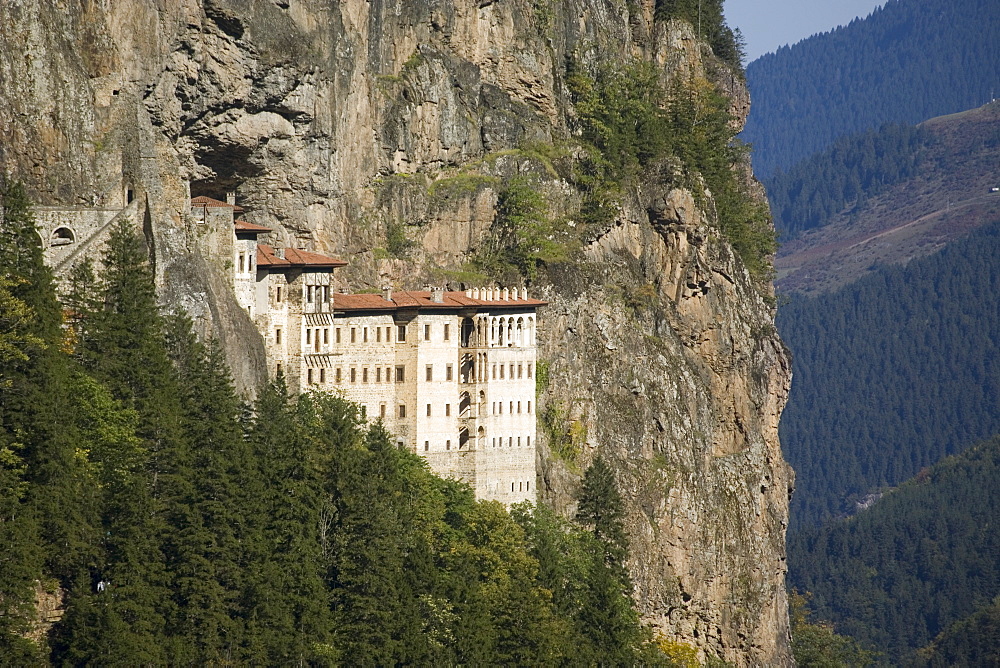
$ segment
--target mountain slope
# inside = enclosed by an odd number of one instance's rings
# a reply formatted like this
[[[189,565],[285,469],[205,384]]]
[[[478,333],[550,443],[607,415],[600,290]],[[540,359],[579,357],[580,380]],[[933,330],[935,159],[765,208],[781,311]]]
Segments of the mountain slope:
[[[855,504],[869,494],[901,482],[944,457],[1000,430],[1000,271],[995,258],[1000,254],[1000,223],[999,219],[966,238],[948,245],[942,252],[901,267],[886,267],[838,291],[813,298],[794,297],[779,310],[777,325],[793,354],[794,385],[779,429],[783,447],[796,472],[796,492],[792,500],[791,528],[811,525],[856,511]]]
[[[783,243],[775,263],[779,290],[788,293],[818,294],[845,285],[883,264],[901,264],[933,252],[969,232],[1000,217],[1000,193],[990,189],[1000,186],[1000,103],[992,103],[977,109],[929,120],[910,130],[890,128],[872,138],[862,137],[856,142],[841,142],[848,151],[817,154],[796,167],[795,171],[772,180],[770,193],[780,214],[798,217],[787,225],[805,226],[803,212],[818,208],[815,203],[829,198],[833,215],[817,213],[810,229]],[[895,161],[870,155],[867,149],[891,144],[890,135],[908,142],[896,154]],[[853,176],[842,173],[850,168],[867,175],[867,192],[860,186],[852,191]],[[839,191],[825,193],[832,182],[840,187]]]
[[[759,177],[769,177],[779,170],[787,170],[802,159],[830,145],[834,140],[891,122],[913,124],[932,117],[977,107],[991,100],[1000,81],[1000,6],[990,0],[892,0],[866,18],[766,55],[747,65],[747,80],[754,103],[742,138],[755,146],[754,165]]]
[[[801,532],[789,541],[790,585],[813,594],[812,605],[819,617],[833,621],[839,630],[886,651],[893,664],[930,642],[941,630],[988,604],[1000,591],[1000,457],[1000,438],[994,438],[927,469],[856,516],[824,528]],[[954,643],[943,638],[942,649],[955,654]]]

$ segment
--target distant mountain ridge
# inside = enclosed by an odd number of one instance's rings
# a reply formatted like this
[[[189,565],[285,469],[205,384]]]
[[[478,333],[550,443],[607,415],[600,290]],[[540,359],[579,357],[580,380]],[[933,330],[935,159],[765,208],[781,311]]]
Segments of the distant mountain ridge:
[[[869,273],[877,266],[905,263],[936,251],[981,226],[1000,219],[1000,193],[991,190],[1000,186],[1000,103],[992,103],[978,109],[928,120],[914,128],[893,127],[837,142],[836,148],[810,157],[790,173],[772,178],[768,188],[774,214],[792,228],[776,259],[777,288],[784,293],[818,294],[836,289]],[[794,230],[812,226],[795,236]]]
[[[757,176],[766,179],[779,170],[787,170],[801,160],[833,143],[839,137],[854,134],[892,122],[914,124],[929,118],[974,108],[989,102],[1000,89],[1000,4],[992,0],[891,0],[868,17],[758,58],[747,66],[746,75],[753,102],[742,140],[754,145],[754,166]]]

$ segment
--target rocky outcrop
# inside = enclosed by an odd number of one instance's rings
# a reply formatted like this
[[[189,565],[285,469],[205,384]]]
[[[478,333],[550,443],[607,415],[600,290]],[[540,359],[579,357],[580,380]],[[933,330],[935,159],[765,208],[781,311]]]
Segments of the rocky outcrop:
[[[492,225],[500,186],[517,174],[537,174],[554,216],[570,216],[580,196],[560,175],[559,159],[536,148],[572,136],[574,113],[564,80],[569,56],[587,64],[643,58],[658,65],[665,83],[700,77],[715,81],[741,119],[749,103],[741,79],[712,57],[685,23],[652,21],[654,0],[341,0],[121,0],[72,4],[11,0],[0,15],[0,158],[4,169],[27,181],[42,205],[65,206],[120,202],[128,189],[141,200],[139,220],[150,241],[165,302],[188,310],[226,345],[238,384],[250,392],[263,376],[261,341],[209,259],[202,258],[184,206],[188,189],[218,197],[234,189],[252,221],[272,227],[282,243],[341,255],[352,262],[337,278],[353,288],[463,280],[463,266]],[[539,466],[544,500],[570,515],[580,474],[594,454],[601,451],[617,464],[628,508],[636,597],[645,616],[666,634],[740,666],[790,664],[784,589],[784,534],[790,473],[780,454],[776,428],[791,376],[765,289],[754,283],[688,191],[670,187],[653,174],[626,194],[614,223],[585,234],[573,261],[549,265],[532,286],[552,303],[542,315],[541,345],[549,364],[548,385],[540,400],[555,449],[544,448]]]

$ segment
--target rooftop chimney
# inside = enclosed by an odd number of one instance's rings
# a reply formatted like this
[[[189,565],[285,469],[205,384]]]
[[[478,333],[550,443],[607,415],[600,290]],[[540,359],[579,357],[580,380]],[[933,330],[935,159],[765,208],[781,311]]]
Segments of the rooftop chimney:
[[[502,294],[502,299],[505,301],[509,300],[509,290],[508,288],[504,288]]]
[[[236,196],[235,192],[226,192],[226,200],[227,204],[235,206],[236,200]]]
[[[282,246],[273,246],[274,256],[280,259],[285,259],[285,248]]]
[[[430,291],[431,293],[431,301],[435,303],[443,303],[444,287],[432,287]]]
[[[390,285],[382,286],[382,295],[384,300],[388,301],[392,301],[392,289]]]

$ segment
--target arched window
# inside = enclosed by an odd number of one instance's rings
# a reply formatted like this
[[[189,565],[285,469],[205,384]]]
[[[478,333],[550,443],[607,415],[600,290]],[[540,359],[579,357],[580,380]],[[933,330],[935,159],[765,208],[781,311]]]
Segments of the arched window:
[[[516,326],[516,344],[518,347],[522,347],[525,345],[524,334],[524,322],[523,318],[518,318]]]
[[[468,392],[464,392],[460,395],[459,412],[459,416],[461,417],[465,415],[469,410],[471,405],[471,400],[470,396]]]
[[[55,229],[51,235],[49,244],[53,247],[69,245],[75,243],[75,233],[68,227],[62,226]]]
[[[468,347],[475,342],[473,342],[473,337],[475,330],[475,326],[473,320],[470,318],[465,318],[462,320],[461,333],[461,347]]]

